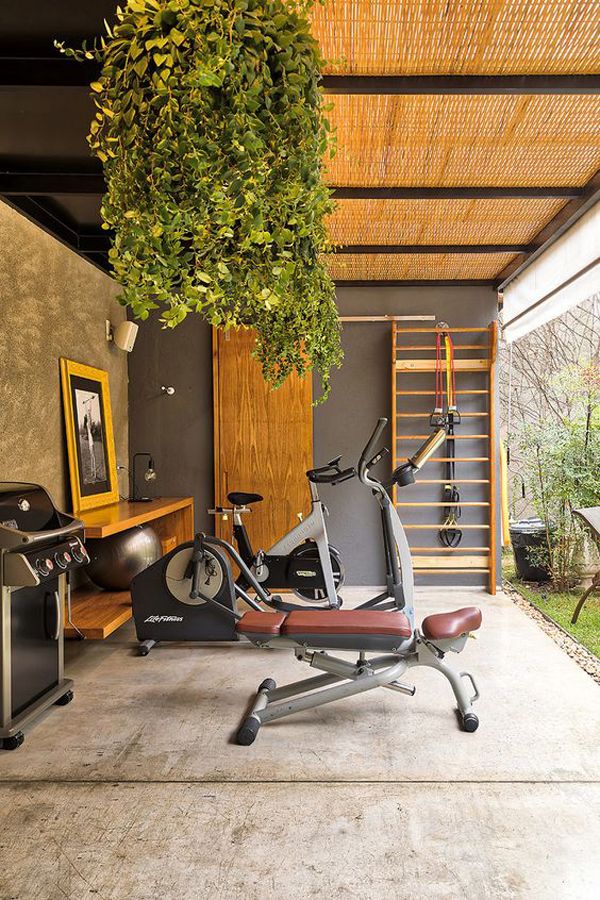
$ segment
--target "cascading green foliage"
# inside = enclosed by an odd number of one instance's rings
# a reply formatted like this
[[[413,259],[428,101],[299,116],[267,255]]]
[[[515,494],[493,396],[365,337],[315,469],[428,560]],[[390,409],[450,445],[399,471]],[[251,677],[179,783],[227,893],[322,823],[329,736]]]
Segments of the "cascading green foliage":
[[[330,368],[341,363],[339,324],[333,285],[320,256],[328,247],[325,220],[333,205],[322,175],[322,159],[333,147],[319,83],[322,60],[306,16],[315,0],[131,0],[117,12],[117,24],[91,46],[78,50],[56,45],[69,56],[98,60],[102,66],[98,81],[91,85],[97,109],[87,141],[103,165],[108,189],[102,204],[103,227],[115,233],[109,260],[123,289],[121,300],[141,320],[159,308],[164,326],[175,327],[191,312],[201,313],[215,327],[252,326],[257,334],[256,352],[267,380],[277,386],[295,369],[301,375],[314,366],[320,373],[327,394]]]

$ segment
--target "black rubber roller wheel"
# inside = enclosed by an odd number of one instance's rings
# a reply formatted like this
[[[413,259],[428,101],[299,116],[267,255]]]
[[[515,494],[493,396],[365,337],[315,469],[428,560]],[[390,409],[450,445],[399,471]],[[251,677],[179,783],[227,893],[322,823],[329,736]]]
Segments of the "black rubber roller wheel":
[[[267,678],[259,685],[258,691],[274,691],[276,688],[276,683],[272,678]]]
[[[462,729],[466,732],[472,733],[476,731],[479,725],[479,719],[475,714],[471,713],[466,713],[462,718]]]
[[[239,745],[248,746],[252,744],[256,738],[261,724],[259,720],[253,716],[249,716],[243,723],[237,733],[236,741]]]
[[[9,751],[16,750],[23,744],[24,740],[24,733],[19,731],[14,735],[0,740],[0,748]]]
[[[74,694],[72,690],[68,690],[67,692],[55,701],[55,705],[62,706],[68,705],[74,698]]]

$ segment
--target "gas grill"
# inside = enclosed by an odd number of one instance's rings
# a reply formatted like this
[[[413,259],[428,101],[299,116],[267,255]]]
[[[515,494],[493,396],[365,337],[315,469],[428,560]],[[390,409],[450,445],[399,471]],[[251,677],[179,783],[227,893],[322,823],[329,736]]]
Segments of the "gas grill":
[[[22,729],[30,720],[52,704],[66,705],[72,698],[73,681],[64,678],[64,608],[67,575],[74,569],[90,561],[83,544],[84,527],[82,522],[56,508],[47,491],[39,485],[24,483],[0,483],[0,579],[1,593],[0,642],[0,747],[15,750],[24,740]]]

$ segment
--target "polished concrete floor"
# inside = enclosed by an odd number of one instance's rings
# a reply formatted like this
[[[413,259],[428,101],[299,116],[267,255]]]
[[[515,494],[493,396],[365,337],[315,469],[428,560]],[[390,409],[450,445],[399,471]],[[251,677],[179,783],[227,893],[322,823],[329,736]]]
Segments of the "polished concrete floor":
[[[239,748],[231,740],[252,692],[266,675],[281,683],[303,676],[305,667],[285,651],[260,651],[248,645],[162,645],[145,658],[135,656],[133,628],[123,628],[107,642],[70,644],[67,665],[77,684],[74,703],[51,711],[32,729],[20,751],[0,754],[0,900],[53,900],[57,898],[223,898],[455,898],[546,898],[597,898],[600,870],[600,688],[506,597],[421,591],[417,606],[422,613],[478,602],[484,610],[484,623],[479,635],[452,664],[475,673],[482,693],[476,709],[482,725],[474,735],[458,730],[450,686],[433,670],[412,671],[418,693],[413,698],[386,691],[369,693],[264,727],[253,747]]]

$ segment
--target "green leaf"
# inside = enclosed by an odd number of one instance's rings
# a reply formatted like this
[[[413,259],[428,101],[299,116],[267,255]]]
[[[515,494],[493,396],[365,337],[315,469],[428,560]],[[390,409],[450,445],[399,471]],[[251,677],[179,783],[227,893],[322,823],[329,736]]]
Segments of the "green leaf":
[[[328,248],[326,218],[334,207],[322,175],[324,155],[335,150],[319,84],[321,59],[306,16],[312,0],[293,5],[284,0],[131,0],[101,38],[78,51],[60,47],[65,54],[99,61],[102,75],[91,89],[98,110],[87,136],[91,150],[102,162],[108,191],[102,201],[103,228],[114,236],[109,260],[122,288],[120,301],[143,320],[156,310],[164,328],[176,328],[189,314],[200,315],[216,327],[252,327],[256,335],[256,356],[270,385],[279,386],[293,370],[302,376],[313,367],[321,373],[326,395],[330,367],[340,364],[342,358],[334,287],[321,260]]]

